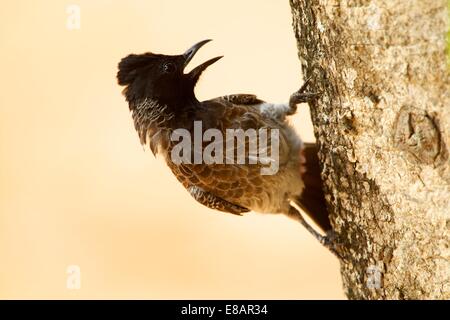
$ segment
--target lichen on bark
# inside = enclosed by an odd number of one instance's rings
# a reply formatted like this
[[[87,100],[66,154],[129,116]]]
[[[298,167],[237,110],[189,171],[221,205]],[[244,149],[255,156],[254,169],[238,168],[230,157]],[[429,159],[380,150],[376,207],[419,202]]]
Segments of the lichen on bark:
[[[341,266],[344,288],[349,298],[364,299],[450,299],[450,166],[449,157],[450,129],[450,79],[447,64],[447,33],[450,25],[447,0],[420,1],[384,0],[290,0],[293,18],[293,25],[303,72],[306,77],[313,76],[311,89],[322,93],[321,99],[309,105],[316,138],[319,145],[325,191],[333,225],[339,236],[342,257]]]

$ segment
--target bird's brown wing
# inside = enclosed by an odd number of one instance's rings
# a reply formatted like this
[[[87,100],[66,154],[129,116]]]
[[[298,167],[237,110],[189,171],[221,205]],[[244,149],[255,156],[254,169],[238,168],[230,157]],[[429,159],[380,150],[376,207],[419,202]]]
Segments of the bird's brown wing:
[[[238,207],[246,207],[242,205],[245,198],[253,197],[264,192],[263,185],[267,179],[272,179],[268,176],[261,176],[261,168],[267,166],[259,162],[255,164],[250,164],[248,139],[245,139],[245,164],[237,164],[235,158],[233,163],[192,164],[184,163],[178,164],[168,161],[167,163],[176,177],[187,189],[196,187]],[[254,130],[277,128],[278,123],[261,116],[258,109],[251,105],[235,104],[230,102],[223,97],[203,102],[203,108],[208,108],[208,113],[203,110],[199,110],[195,118],[202,121],[204,130],[212,128],[220,130],[225,138],[227,129],[256,129]],[[280,129],[279,140],[279,168],[281,169],[289,156],[290,148],[287,138]],[[272,154],[270,149],[271,145],[270,134],[268,134],[268,150],[257,148],[257,154],[258,160],[263,150],[269,158]],[[203,149],[211,142],[203,141]],[[226,144],[224,140],[224,155],[226,155]],[[222,210],[234,213],[234,210]]]
[[[233,94],[219,97],[202,102],[208,109],[208,113],[201,113],[206,116],[205,123],[211,118],[217,121],[210,126],[214,128],[241,129],[245,130],[252,129],[258,130],[267,128],[268,138],[266,146],[271,146],[271,129],[281,129],[278,120],[262,115],[258,105],[266,103],[262,100],[257,98],[257,96],[252,94]],[[284,165],[288,160],[290,156],[290,150],[291,146],[287,143],[287,138],[284,134],[283,130],[279,130],[279,153],[278,158],[280,166]],[[270,150],[262,148],[258,150],[258,156],[266,154],[271,154]],[[246,150],[248,150],[248,144],[246,141]]]
[[[327,231],[332,229],[329,219],[324,193],[322,188],[323,184],[322,184],[320,163],[318,157],[318,151],[316,143],[305,143],[303,151],[302,151],[306,161],[304,165],[306,170],[302,175],[305,187],[301,195],[295,200],[296,204],[304,210],[323,231]]]

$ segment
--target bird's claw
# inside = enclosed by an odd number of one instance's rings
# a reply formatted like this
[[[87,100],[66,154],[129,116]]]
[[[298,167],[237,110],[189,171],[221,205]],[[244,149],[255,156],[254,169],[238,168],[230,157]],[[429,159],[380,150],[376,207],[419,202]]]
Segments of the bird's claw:
[[[299,93],[303,93],[309,83],[312,78],[312,76],[309,76],[305,81],[303,84],[297,92]]]
[[[309,102],[314,100],[321,96],[322,92],[305,92],[306,89],[309,83],[312,78],[312,76],[311,76],[307,78],[303,84],[296,92],[291,95],[290,99],[289,104],[292,109],[295,109],[295,105],[302,103]]]
[[[341,244],[339,240],[339,235],[333,230],[328,230],[325,236],[323,236],[320,242],[324,246],[328,249],[341,260],[342,260],[342,256],[339,252],[339,248]]]

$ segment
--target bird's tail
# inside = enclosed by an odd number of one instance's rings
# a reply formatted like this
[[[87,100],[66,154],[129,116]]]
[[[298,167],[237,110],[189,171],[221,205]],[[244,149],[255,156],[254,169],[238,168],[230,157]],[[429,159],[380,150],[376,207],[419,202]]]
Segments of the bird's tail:
[[[321,171],[318,156],[318,152],[316,144],[312,143],[305,143],[302,151],[302,155],[304,158],[304,169],[302,173],[302,177],[305,185],[303,192],[300,196],[293,200],[322,230],[326,232],[332,229],[329,218],[324,193],[322,188]]]

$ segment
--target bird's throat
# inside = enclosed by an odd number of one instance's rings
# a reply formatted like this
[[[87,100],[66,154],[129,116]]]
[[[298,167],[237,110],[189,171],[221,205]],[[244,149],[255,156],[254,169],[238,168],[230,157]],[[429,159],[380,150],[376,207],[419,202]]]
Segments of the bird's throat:
[[[142,100],[129,107],[132,111],[132,117],[134,122],[135,128],[139,136],[141,144],[144,145],[147,143],[147,139],[150,135],[150,137],[156,132],[169,127],[170,120],[174,117],[174,113],[170,109],[168,105],[162,104],[155,100],[146,98],[147,99]]]

